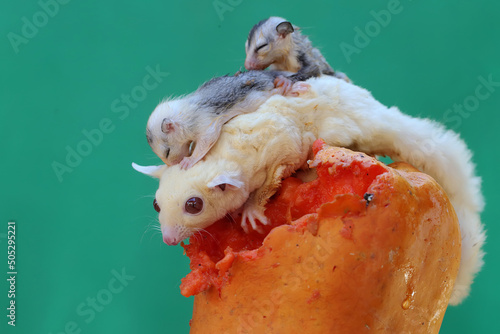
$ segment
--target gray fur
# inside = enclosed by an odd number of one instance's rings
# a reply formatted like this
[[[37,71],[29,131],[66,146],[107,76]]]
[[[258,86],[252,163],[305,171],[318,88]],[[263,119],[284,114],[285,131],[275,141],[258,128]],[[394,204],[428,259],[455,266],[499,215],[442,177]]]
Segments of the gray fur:
[[[254,69],[263,69],[269,66],[272,69],[277,70],[297,72],[289,77],[292,81],[303,81],[313,77],[318,77],[322,75],[330,75],[351,82],[344,73],[334,71],[317,48],[313,47],[311,42],[307,36],[301,34],[299,27],[293,26],[294,30],[288,30],[289,35],[280,35],[277,30],[280,25],[290,22],[278,17],[271,17],[258,23],[250,30],[246,44],[247,60],[250,59],[258,63]],[[264,55],[259,55],[261,46],[268,44],[270,50],[266,50]]]
[[[251,43],[254,37],[255,31],[262,25],[267,21],[270,19],[265,19],[258,22],[258,23],[253,26],[248,35],[248,41]]]
[[[239,72],[232,76],[228,75],[214,78],[201,85],[196,91],[184,97],[165,101],[159,104],[150,117],[147,128],[147,138],[153,151],[168,165],[174,165],[180,163],[182,168],[189,168],[202,158],[210,149],[219,137],[222,125],[237,115],[254,111],[271,96],[278,93],[284,94],[284,88],[275,88],[275,78],[289,76],[290,72],[268,71],[249,71],[244,73]],[[190,150],[191,144],[194,144],[194,150]]]
[[[283,72],[275,71],[249,71],[230,76],[228,75],[214,78],[200,86],[192,95],[192,100],[201,108],[208,108],[208,111],[217,115],[227,112],[227,110],[233,107],[238,103],[244,100],[252,91],[271,91],[274,87],[274,80]]]
[[[301,66],[298,72],[290,76],[290,78],[296,81],[304,81],[312,77],[318,77],[321,75],[329,75],[337,77],[336,73],[333,69],[327,62],[321,53],[317,48],[312,47],[312,44],[307,36],[301,34],[299,30],[296,29],[291,35],[295,50],[297,50],[297,60]]]

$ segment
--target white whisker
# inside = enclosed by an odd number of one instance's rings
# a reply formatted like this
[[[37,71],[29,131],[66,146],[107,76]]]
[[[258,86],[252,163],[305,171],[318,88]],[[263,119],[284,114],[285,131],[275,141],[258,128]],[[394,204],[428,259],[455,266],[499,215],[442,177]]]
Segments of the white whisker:
[[[153,218],[151,217],[147,217],[150,222],[146,227],[146,228],[141,237],[140,242],[142,243],[144,237],[148,232],[152,232],[149,240],[151,240],[155,235],[160,234],[161,236],[161,229],[158,217]]]

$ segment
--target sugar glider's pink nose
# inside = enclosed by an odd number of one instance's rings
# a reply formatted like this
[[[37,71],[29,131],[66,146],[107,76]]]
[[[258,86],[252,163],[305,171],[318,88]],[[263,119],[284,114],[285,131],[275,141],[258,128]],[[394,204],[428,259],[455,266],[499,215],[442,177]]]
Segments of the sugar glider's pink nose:
[[[163,241],[169,246],[176,245],[182,240],[174,228],[167,226],[163,226],[161,229],[163,237]]]
[[[246,59],[244,65],[247,70],[263,70],[269,66],[271,64],[267,64],[261,63],[257,60],[253,58],[249,59]]]
[[[255,70],[257,66],[256,62],[252,60],[248,59],[246,59],[244,65],[247,70]]]
[[[178,241],[177,238],[164,235],[163,237],[163,241],[169,246],[176,245],[179,243],[179,239]]]

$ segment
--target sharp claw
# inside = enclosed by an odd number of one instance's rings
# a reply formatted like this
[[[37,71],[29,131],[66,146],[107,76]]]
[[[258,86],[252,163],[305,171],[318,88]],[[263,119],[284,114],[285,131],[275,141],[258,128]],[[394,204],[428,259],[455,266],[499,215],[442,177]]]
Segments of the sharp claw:
[[[245,215],[243,215],[241,223],[241,227],[243,228],[244,232],[248,234],[249,233]]]
[[[256,230],[258,229],[256,228],[258,228],[255,220],[252,216],[252,218],[250,218],[250,222],[253,229]]]
[[[264,233],[264,231],[260,225],[268,225],[269,221],[266,216],[257,209],[254,209],[248,208],[244,210],[242,217],[241,226],[245,232],[245,233],[249,233],[249,227],[247,221],[249,222],[252,229],[260,233]],[[257,219],[261,223],[259,224],[257,223]]]
[[[285,95],[287,95],[290,90],[291,90],[293,86],[293,82],[289,79],[285,77],[281,76],[279,76],[274,80],[275,88],[279,88],[279,90],[280,94]]]
[[[286,81],[284,77],[278,76],[280,77],[278,77],[274,80],[274,84],[276,88],[279,87],[283,86],[284,85]]]
[[[262,225],[269,225],[269,219],[268,221],[267,217],[263,216],[264,217],[259,218],[259,222],[260,221]]]

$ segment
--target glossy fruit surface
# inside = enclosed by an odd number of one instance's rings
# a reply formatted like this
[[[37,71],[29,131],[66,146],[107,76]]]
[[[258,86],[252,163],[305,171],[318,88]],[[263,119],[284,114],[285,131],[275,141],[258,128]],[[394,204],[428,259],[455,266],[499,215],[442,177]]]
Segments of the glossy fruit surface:
[[[181,292],[184,296],[195,295],[191,333],[423,333],[438,333],[460,263],[460,233],[456,215],[443,190],[432,178],[403,163],[393,164],[389,167],[362,153],[326,146],[322,141],[316,141],[314,147],[315,158],[312,164],[317,168],[318,179],[307,183],[292,177],[284,180],[282,188],[268,203],[266,213],[271,222],[264,235],[257,233],[245,234],[236,222],[226,218],[207,228],[208,232],[191,237],[189,245],[184,245],[187,254],[191,259],[191,273],[182,281]]]

